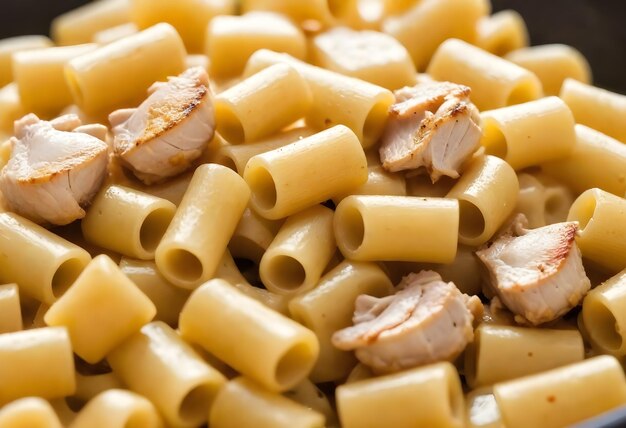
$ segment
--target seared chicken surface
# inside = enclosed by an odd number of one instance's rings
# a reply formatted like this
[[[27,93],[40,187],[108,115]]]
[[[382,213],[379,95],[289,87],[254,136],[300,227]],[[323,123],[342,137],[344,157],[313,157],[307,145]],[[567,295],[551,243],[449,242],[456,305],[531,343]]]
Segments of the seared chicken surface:
[[[389,171],[414,170],[424,166],[432,181],[436,182],[441,176],[459,177],[459,169],[464,161],[478,149],[481,134],[479,112],[469,99],[470,91],[469,87],[448,82],[425,81],[415,86],[403,88],[395,92],[396,103],[391,106],[388,121],[379,152],[383,167]]]
[[[89,125],[81,126],[81,120],[75,115],[65,115],[51,121],[43,121],[32,113],[15,122],[15,136],[10,140],[12,147],[10,160],[0,174],[0,188],[9,209],[40,224],[65,225],[85,216],[84,207],[89,204],[105,178],[108,159],[108,146],[105,142],[107,130],[103,125]]]
[[[442,280],[439,274],[433,271],[423,271],[417,274],[412,273],[402,279],[398,287],[398,291],[393,295],[381,298],[360,294],[355,303],[354,326],[346,328],[335,333],[332,338],[333,345],[342,350],[356,350],[356,357],[363,363],[379,373],[387,373],[444,360],[452,360],[458,356],[473,339],[473,319],[482,317],[482,305],[477,296],[470,297],[461,293],[453,283],[447,283]]]
[[[139,179],[148,185],[181,173],[190,167],[192,162],[200,156],[214,135],[215,125],[215,116],[208,76],[203,67],[195,67],[187,70],[177,77],[171,77],[168,82],[157,82],[149,90],[150,95],[138,108],[117,110],[108,117],[114,132],[114,151]]]
[[[581,254],[575,242],[578,226],[578,222],[567,222],[557,223],[531,230],[525,229],[527,219],[521,214],[514,221],[511,227],[486,248],[475,252],[488,269],[490,285],[505,306],[515,314],[515,320],[519,323],[537,325],[551,321],[563,315],[579,304],[590,288],[590,282],[586,275],[582,262]]]

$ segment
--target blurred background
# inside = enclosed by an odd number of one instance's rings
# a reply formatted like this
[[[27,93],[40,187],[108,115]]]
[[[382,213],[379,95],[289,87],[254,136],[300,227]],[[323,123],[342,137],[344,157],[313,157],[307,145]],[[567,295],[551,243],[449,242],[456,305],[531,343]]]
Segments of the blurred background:
[[[581,51],[591,64],[595,85],[626,94],[626,0],[492,0],[493,10],[515,9],[525,18],[533,45],[552,43],[563,43],[571,45]],[[88,0],[1,0],[0,27],[0,38],[28,34],[47,34],[51,19],[57,15],[88,2]]]

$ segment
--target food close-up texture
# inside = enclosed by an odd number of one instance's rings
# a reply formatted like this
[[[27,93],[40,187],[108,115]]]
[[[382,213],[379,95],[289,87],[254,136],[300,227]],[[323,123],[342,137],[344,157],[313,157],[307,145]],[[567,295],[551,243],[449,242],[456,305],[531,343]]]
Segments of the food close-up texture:
[[[458,0],[156,0],[26,1],[0,4],[0,386],[0,428],[538,428],[626,426],[626,100],[624,7],[618,3]],[[554,4],[572,5],[553,27]]]

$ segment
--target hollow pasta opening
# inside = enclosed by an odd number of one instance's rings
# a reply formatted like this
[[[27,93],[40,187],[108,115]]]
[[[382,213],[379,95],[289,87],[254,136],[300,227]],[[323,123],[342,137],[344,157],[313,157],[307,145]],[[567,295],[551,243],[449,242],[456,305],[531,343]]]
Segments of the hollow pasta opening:
[[[309,372],[314,362],[313,353],[311,347],[306,343],[298,343],[287,350],[278,363],[276,367],[275,374],[276,382],[283,388],[289,388],[300,382],[305,375]]]
[[[245,133],[241,122],[234,112],[226,105],[217,102],[216,107],[216,115],[218,126],[218,130],[222,137],[228,142],[232,144],[238,144],[245,141]]]
[[[571,204],[571,201],[566,192],[554,189],[553,192],[547,191],[544,205],[546,221],[549,224],[564,221],[567,217],[568,212]]]
[[[459,224],[459,234],[464,238],[469,239],[473,239],[477,238],[483,234],[485,230],[485,220],[481,211],[473,203],[463,200],[459,200],[460,219]]]
[[[74,282],[83,270],[85,266],[79,259],[73,258],[62,263],[57,269],[53,276],[51,285],[52,287],[52,293],[55,298],[60,298]]]
[[[611,350],[617,350],[621,348],[623,340],[622,336],[618,333],[617,328],[618,328],[616,319],[612,312],[601,302],[596,300],[592,300],[584,303],[589,306],[588,309],[591,316],[585,317],[585,321],[588,332],[593,339],[600,345],[605,348]]]
[[[363,127],[363,136],[364,146],[368,146],[375,142],[382,133],[387,120],[388,105],[382,101],[378,101],[369,112],[365,120]]]
[[[184,249],[177,248],[169,250],[165,257],[165,265],[164,267],[170,275],[174,276],[185,282],[194,282],[201,279],[203,272],[203,267],[199,258],[190,252]]]
[[[255,169],[246,177],[252,192],[252,196],[257,205],[264,210],[270,210],[275,207],[277,200],[277,193],[275,183],[272,176],[268,170],[262,167],[255,167]]]
[[[153,253],[156,249],[167,229],[174,215],[174,211],[163,208],[159,208],[152,212],[145,218],[140,230],[140,245],[147,253]]]
[[[220,164],[240,174],[243,173],[243,169],[241,172],[237,167],[237,165],[235,161],[231,156],[227,155],[223,155],[223,156],[216,160],[216,163]]]
[[[580,196],[578,199],[570,209],[570,215],[568,220],[574,221],[578,221],[579,223],[580,232],[582,233],[592,219],[596,208],[596,200],[593,194],[588,193]]]
[[[506,101],[507,106],[524,103],[530,101],[534,100],[540,97],[535,84],[532,80],[527,80],[518,83],[513,89],[510,93]]]
[[[506,139],[496,122],[487,118],[484,122],[484,126],[482,143],[485,148],[486,154],[495,156],[502,159],[506,158],[508,150]]]
[[[287,291],[292,291],[297,289],[303,285],[306,279],[306,272],[302,264],[296,259],[287,255],[277,255],[270,258],[267,273],[267,280],[275,287]]]
[[[353,206],[347,206],[341,212],[341,216],[340,227],[337,231],[338,235],[337,238],[341,239],[345,248],[351,252],[357,251],[362,244],[364,239],[365,230],[363,218],[359,210]]]
[[[203,384],[197,386],[188,392],[183,399],[180,405],[179,412],[179,417],[188,425],[196,426],[201,424],[206,421],[207,415],[207,410],[214,396],[213,390],[208,384]]]

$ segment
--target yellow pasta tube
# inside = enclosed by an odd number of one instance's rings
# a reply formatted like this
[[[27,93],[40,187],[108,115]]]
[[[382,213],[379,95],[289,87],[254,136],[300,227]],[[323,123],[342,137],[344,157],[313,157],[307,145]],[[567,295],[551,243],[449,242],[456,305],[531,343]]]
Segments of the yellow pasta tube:
[[[297,384],[309,374],[317,358],[319,346],[314,333],[297,323],[273,311],[251,298],[246,296],[221,279],[215,279],[208,282],[193,292],[180,315],[179,330],[184,339],[199,345],[244,375],[258,382],[267,389],[274,391],[282,391],[290,388]],[[224,325],[223,329],[211,328],[207,330],[206,325]]]
[[[213,164],[206,164],[197,168],[180,205],[171,223],[156,250],[156,265],[163,276],[176,286],[191,289],[212,277],[234,231],[248,203],[250,192],[249,188],[239,175],[225,167]]]
[[[336,246],[333,231],[333,210],[320,205],[315,205],[288,218],[280,229],[262,257],[259,268],[259,273],[262,280],[267,289],[278,294],[291,295],[305,292],[316,286],[325,268],[336,251]]]
[[[456,370],[452,364],[444,362],[409,370],[395,374],[345,384],[337,388],[336,395],[338,411],[342,427],[346,428],[379,427],[409,428],[418,426],[431,427],[463,427],[464,399],[459,378]]]
[[[57,17],[52,21],[51,28],[52,37],[57,44],[62,45],[70,45],[91,42],[94,35],[98,32],[105,29],[129,22],[130,18],[130,4],[129,0],[99,0],[75,9]]]
[[[91,259],[90,255],[84,250],[36,224],[15,214],[9,213],[0,213],[0,253],[7,255],[0,258],[0,282],[5,283],[18,283],[21,292],[42,302],[50,304],[63,294],[71,285]]]
[[[623,335],[626,330],[626,268],[619,273],[593,289],[588,293],[583,302],[582,317],[584,328],[594,346],[602,351],[619,357],[626,355],[626,345]]]
[[[580,193],[590,188],[596,187],[622,197],[626,191],[626,145],[600,132],[582,125],[575,125],[576,141],[571,153],[564,158],[543,164],[541,169],[547,174],[555,178],[576,192]]]
[[[582,337],[577,330],[539,329],[482,324],[475,331],[474,342],[469,345],[465,352],[465,374],[468,385],[472,388],[488,385],[544,371],[584,360],[584,349]]]
[[[532,72],[538,77],[542,84],[545,95],[558,95],[564,81],[569,78],[588,84],[591,82],[591,69],[589,64],[583,55],[577,50],[570,46],[559,44],[537,46],[529,47],[513,51],[506,55],[506,59]]]
[[[13,75],[18,88],[21,103],[24,108],[41,116],[50,117],[54,116],[63,108],[71,104],[73,99],[70,87],[66,81],[64,71],[66,66],[72,59],[96,50],[97,44],[84,44],[74,46],[52,47],[19,52],[13,55]]]
[[[519,189],[519,183],[514,170],[509,164],[494,156],[482,156],[474,159],[465,172],[448,194],[447,198],[454,198],[459,200],[460,215],[459,232],[459,242],[466,245],[478,246],[488,241],[514,210]]]
[[[282,396],[264,389],[252,381],[244,377],[239,377],[226,384],[217,397],[210,413],[209,424],[212,428],[228,428],[232,427],[243,428],[271,427],[276,428],[321,428],[325,426],[325,419],[323,415],[311,409]]]
[[[190,293],[188,290],[177,287],[167,281],[158,271],[153,261],[145,261],[122,258],[119,265],[121,272],[127,276],[154,304],[156,308],[155,320],[162,321],[173,327],[177,326],[179,314]]]
[[[38,396],[44,398],[57,398],[71,395],[75,392],[74,362],[70,340],[67,330],[63,328],[38,328],[30,330],[1,334],[0,339],[0,406],[16,399],[29,396]]]
[[[473,42],[476,38],[476,27],[480,18],[486,16],[490,10],[489,2],[482,0],[475,0],[460,2],[452,0],[424,0],[419,2],[404,14],[389,18],[383,22],[383,31],[398,39],[409,51],[418,70],[424,70],[439,45],[447,39],[456,38]]]
[[[608,135],[626,144],[626,125],[623,119],[626,114],[626,95],[615,93],[580,82],[573,79],[566,79],[561,88],[559,96],[568,104],[574,115],[576,122],[590,127]]]
[[[379,195],[402,196],[407,196],[406,182],[405,177],[401,174],[389,172],[379,165],[368,166],[368,177],[365,183],[353,189],[348,193],[334,197],[333,200],[336,205],[347,196],[354,195]]]
[[[367,170],[366,159],[362,148],[354,133],[344,126],[339,125],[281,148],[257,155],[249,160],[244,172],[244,178],[252,192],[251,205],[254,210],[265,218],[279,219],[343,193],[365,182],[367,178]]]
[[[584,258],[591,260],[610,272],[615,273],[623,269],[626,264],[626,199],[614,195],[596,188],[583,192],[574,202],[570,209],[567,221],[578,221],[580,229],[576,241]]]
[[[252,11],[270,11],[280,13],[301,24],[308,20],[317,21],[324,26],[335,22],[335,14],[338,14],[342,8],[343,0],[336,1],[332,0],[300,0],[296,2],[286,2],[282,0],[241,0],[241,6],[242,12],[246,13]]]
[[[181,427],[196,427],[206,422],[210,407],[218,391],[226,381],[225,377],[217,370],[205,363],[195,351],[179,337],[172,328],[161,322],[149,323],[109,354],[107,359],[114,371],[130,389],[150,399],[156,406],[170,426]]]
[[[165,80],[169,76],[180,74],[185,68],[186,52],[181,38],[172,26],[162,23],[99,48],[89,53],[75,58],[68,63],[65,69],[65,76],[75,103],[88,114],[107,114],[116,108],[136,106],[145,99],[147,90],[155,81]]]
[[[209,58],[211,74],[220,77],[234,77],[242,73],[249,58],[254,52],[260,49],[268,49],[278,52],[283,52],[300,59],[305,60],[307,52],[307,43],[303,32],[293,23],[284,16],[272,13],[256,12],[238,16],[220,16],[212,20],[207,29],[206,38],[206,52]]]
[[[132,427],[153,428],[162,428],[162,422],[159,414],[152,403],[147,399],[139,395],[129,391],[121,389],[110,389],[93,398],[78,414],[68,428],[128,428]]]
[[[112,42],[134,34],[139,31],[138,27],[133,23],[126,23],[113,27],[109,28],[99,31],[93,35],[92,41],[100,45],[108,44]]]
[[[204,48],[206,27],[217,15],[230,15],[235,13],[237,3],[233,0],[214,0],[210,1],[198,0],[178,0],[174,2],[170,0],[130,0],[131,8],[130,12],[133,22],[143,29],[161,22],[166,22],[172,25],[180,34],[188,50],[194,53],[202,52]]]
[[[86,403],[104,391],[111,389],[125,388],[115,373],[111,372],[100,374],[84,375],[76,371],[76,390],[72,397],[85,402]]]
[[[0,285],[0,334],[23,330],[19,293],[17,284],[8,284],[6,285]]]
[[[526,25],[521,15],[517,12],[513,10],[503,10],[483,18],[478,23],[476,45],[481,48],[495,55],[502,56],[514,50],[523,48],[529,46],[529,37]]]
[[[338,420],[337,415],[330,403],[329,399],[326,394],[317,387],[312,381],[306,379],[292,389],[283,393],[284,396],[308,408],[318,412],[325,416],[326,427],[338,427]]]
[[[286,64],[275,64],[249,77],[238,84],[217,95],[215,101],[215,112],[218,132],[231,144],[254,141],[274,133],[305,115],[311,106],[312,102],[312,95],[306,82],[294,68]]]
[[[524,214],[528,221],[529,228],[537,228],[550,224],[565,221],[570,207],[574,200],[573,196],[568,188],[564,186],[556,184],[546,186],[534,175],[526,173],[517,174],[520,186],[515,212]]]
[[[348,196],[337,206],[334,221],[334,229],[338,247],[347,259],[362,261],[414,261],[448,263],[454,259],[457,247],[459,220],[459,205],[456,200],[440,198],[424,198],[393,196],[355,196]]]
[[[517,170],[549,161],[566,157],[573,149],[576,139],[574,128],[575,124],[573,115],[567,105],[557,97],[553,96],[529,102],[487,111],[481,114],[483,133],[481,144],[486,148],[486,153],[500,157]]]
[[[63,428],[53,408],[47,401],[37,397],[28,397],[13,402],[0,409],[0,425],[4,428]]]
[[[66,326],[72,341],[74,352],[89,363],[96,363],[152,319],[156,312],[154,304],[123,274],[112,260],[103,254],[93,259],[68,291],[58,301],[53,304],[44,316],[44,321],[51,326]]]
[[[280,227],[280,222],[276,222],[265,219],[261,217],[248,207],[244,212],[242,217],[233,234],[228,245],[228,249],[233,257],[246,259],[251,261],[258,265],[261,261],[263,255],[274,239]]]
[[[440,45],[429,64],[427,72],[433,79],[450,81],[472,87],[471,99],[480,110],[489,110],[534,100],[542,96],[541,82],[533,73],[509,61],[505,60],[476,47],[457,39],[450,39]]]
[[[84,236],[87,241],[100,247],[111,250],[126,256],[147,260],[154,258],[154,253],[176,211],[176,206],[167,200],[159,198],[121,186],[109,186],[102,189],[96,196],[81,223],[81,228]]]
[[[53,44],[51,40],[45,36],[33,35],[21,36],[8,38],[0,40],[0,87],[3,87],[13,81],[12,62],[12,58],[13,54],[22,51],[51,47]]]
[[[293,66],[307,82],[313,95],[313,105],[306,117],[307,124],[316,129],[324,129],[339,124],[345,125],[353,131],[361,142],[364,148],[370,147],[376,143],[384,130],[387,118],[387,110],[394,101],[394,97],[391,91],[367,82],[307,64],[288,55],[261,49],[251,56],[245,70],[244,75],[248,76],[277,63],[286,63]]]
[[[22,106],[18,88],[16,83],[10,83],[0,89],[0,135],[7,133],[6,138],[8,139],[10,135],[13,135],[14,127],[14,121],[17,120],[27,114],[26,109]],[[10,151],[9,151],[2,154],[2,166],[4,166],[10,156]]]
[[[580,362],[538,374],[499,384],[494,387],[494,395],[501,412],[503,424],[508,428],[539,426],[547,428],[569,426],[617,407],[626,404],[626,381],[622,367],[614,357],[606,356],[599,356]]]
[[[466,428],[502,428],[502,424],[499,410],[494,396],[490,387],[485,387],[472,390],[466,394],[465,398],[466,406]]]
[[[316,288],[304,294],[295,297],[289,303],[289,308],[292,318],[313,331],[317,336],[320,346],[319,357],[310,377],[316,383],[335,381],[345,379],[357,362],[353,353],[339,350],[332,345],[331,337],[335,332],[352,324],[352,319],[355,299],[362,294],[381,297],[391,294],[393,290],[390,280],[380,267],[373,263],[361,262],[356,262],[345,260],[323,276]]]

